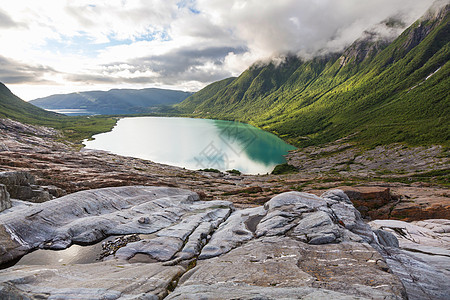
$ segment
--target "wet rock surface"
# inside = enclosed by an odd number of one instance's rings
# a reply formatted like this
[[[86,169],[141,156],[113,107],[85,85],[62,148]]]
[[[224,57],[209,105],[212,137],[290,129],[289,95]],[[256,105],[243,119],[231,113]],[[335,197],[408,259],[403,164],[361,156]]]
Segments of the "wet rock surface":
[[[4,263],[36,248],[57,249],[63,249],[74,243],[86,244],[99,241],[110,235],[122,235],[139,233],[150,234],[164,229],[181,221],[188,212],[203,211],[214,207],[206,218],[225,215],[231,208],[231,204],[220,201],[198,202],[199,196],[195,193],[181,189],[158,187],[118,187],[78,192],[47,202],[16,210],[10,213],[2,214],[0,218],[1,226],[8,234],[16,244],[5,246],[0,256],[0,261]],[[143,216],[147,216],[152,221],[148,224],[142,224],[137,221]],[[202,217],[206,214],[201,212]]]
[[[295,192],[284,193],[272,198],[264,206],[235,210],[229,201],[201,201],[196,193],[175,188],[153,187],[118,187],[79,192],[44,203],[32,205],[0,214],[1,229],[0,238],[4,251],[1,258],[5,261],[35,248],[65,248],[73,242],[85,243],[97,241],[108,235],[146,233],[151,235],[134,242],[130,235],[113,243],[119,250],[101,262],[81,265],[13,266],[0,272],[0,296],[5,297],[37,297],[65,299],[124,299],[133,298],[160,299],[168,295],[168,299],[253,299],[258,296],[267,299],[333,297],[337,299],[403,299],[407,296],[401,281],[391,272],[385,260],[373,246],[385,248],[377,244],[372,230],[362,219],[345,194],[339,190],[329,191],[321,197],[310,194]],[[149,217],[150,223],[138,222],[142,216]],[[62,283],[70,277],[70,283]],[[224,291],[232,287],[232,292]]]

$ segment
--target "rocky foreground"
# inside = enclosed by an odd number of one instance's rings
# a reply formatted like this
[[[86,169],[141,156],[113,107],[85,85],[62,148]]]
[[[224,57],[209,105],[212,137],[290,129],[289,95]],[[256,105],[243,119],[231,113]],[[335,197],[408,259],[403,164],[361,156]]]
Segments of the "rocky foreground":
[[[0,271],[0,297],[5,299],[240,299],[408,299],[446,299],[450,292],[448,285],[448,261],[448,238],[450,223],[445,220],[435,222],[433,227],[425,230],[434,241],[432,246],[415,240],[416,233],[406,223],[400,222],[393,224],[375,223],[373,229],[363,221],[345,193],[338,189],[326,192],[320,197],[308,193],[288,192],[275,196],[262,206],[237,210],[230,201],[201,201],[197,193],[186,190],[173,188],[136,186],[99,189],[79,192],[43,203],[23,205],[20,201],[0,214],[0,261],[4,264],[38,248],[51,249],[64,249],[73,243],[84,244],[99,241],[110,235],[150,234],[147,238],[128,242],[102,261],[88,264],[62,265],[17,265]],[[427,258],[417,256],[402,245],[394,235],[383,228],[397,232],[400,227],[421,247],[434,259],[434,264],[427,263]]]
[[[286,175],[242,175],[193,171],[99,151],[86,150],[76,151],[73,144],[63,142],[57,131],[48,128],[26,125],[10,120],[0,120],[0,212],[0,261],[5,269],[0,272],[0,297],[10,299],[159,299],[326,299],[446,299],[450,292],[448,287],[450,250],[450,200],[448,190],[432,181],[422,182],[413,179],[433,171],[443,175],[450,161],[441,148],[419,149],[391,148],[390,157],[382,156],[386,149],[375,149],[366,155],[356,151],[353,146],[330,145],[324,148],[308,148],[291,153],[288,160],[302,172]],[[100,241],[109,236],[118,236],[114,241],[105,241],[98,262],[85,264],[21,265],[10,266],[23,256],[37,249],[64,249],[74,244],[85,245]],[[401,173],[373,177],[383,170],[396,167],[406,167]],[[405,156],[404,162],[395,155]],[[406,178],[411,183],[401,183]],[[378,219],[368,224],[369,219]]]

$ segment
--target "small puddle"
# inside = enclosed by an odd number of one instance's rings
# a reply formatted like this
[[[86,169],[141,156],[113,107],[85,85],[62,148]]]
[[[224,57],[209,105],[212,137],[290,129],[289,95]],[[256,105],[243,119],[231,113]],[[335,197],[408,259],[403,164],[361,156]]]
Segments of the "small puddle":
[[[249,217],[245,223],[246,226],[248,230],[249,230],[253,233],[255,233],[256,229],[257,226],[264,217],[264,215],[254,215],[256,216]]]
[[[39,249],[25,255],[16,262],[10,262],[0,267],[1,268],[7,268],[16,265],[54,265],[77,264],[87,264],[101,261],[101,254],[104,252],[102,244],[110,241],[112,242],[121,236],[110,236],[101,241],[91,245],[80,245],[74,244],[66,249],[60,250]],[[142,257],[136,257],[133,262],[154,262]],[[146,239],[155,238],[154,234],[149,235],[145,234],[140,234],[139,239]]]
[[[68,248],[63,250],[55,250],[39,249],[29,253],[24,256],[18,261],[16,265],[51,265],[74,264],[85,264],[98,262],[102,251],[102,243],[105,242],[114,240],[116,236],[111,236],[95,244],[84,246],[74,244]]]

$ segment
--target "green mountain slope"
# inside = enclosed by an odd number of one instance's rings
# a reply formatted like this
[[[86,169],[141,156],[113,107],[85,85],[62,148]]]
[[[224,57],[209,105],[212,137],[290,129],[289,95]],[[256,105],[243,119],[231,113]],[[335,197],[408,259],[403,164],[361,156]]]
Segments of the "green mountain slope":
[[[25,101],[14,95],[4,84],[0,83],[0,118],[8,118],[20,121],[27,123],[44,122],[63,118],[63,116],[37,107]]]
[[[276,133],[294,145],[301,146],[323,143],[354,134],[354,139],[369,146],[395,142],[404,142],[410,144],[426,144],[435,143],[448,144],[450,130],[450,76],[450,45],[449,4],[437,11],[431,11],[405,31],[391,43],[380,41],[369,35],[357,41],[342,54],[319,57],[309,61],[302,61],[295,57],[289,57],[286,62],[278,66],[273,64],[252,66],[237,78],[213,84],[182,102],[177,108],[196,115],[244,121]],[[215,93],[203,93],[206,89]]]
[[[107,91],[93,91],[65,94],[60,94],[36,99],[29,102],[44,109],[82,109],[89,114],[124,114],[145,113],[154,112],[158,107],[176,104],[179,103],[191,95],[193,93],[179,91],[153,88],[145,89],[114,89]]]

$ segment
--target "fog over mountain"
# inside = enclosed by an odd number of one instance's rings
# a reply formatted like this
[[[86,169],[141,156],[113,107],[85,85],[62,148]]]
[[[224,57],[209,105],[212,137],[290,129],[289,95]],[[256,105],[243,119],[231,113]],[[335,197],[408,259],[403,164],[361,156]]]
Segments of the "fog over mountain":
[[[28,100],[53,94],[92,90],[107,90],[113,88],[133,88],[156,87],[195,91],[214,81],[239,74],[256,61],[263,60],[288,52],[308,57],[329,52],[341,51],[362,35],[364,31],[377,25],[377,32],[392,39],[425,12],[434,0],[383,0],[371,1],[349,0],[285,0],[281,1],[233,0],[154,0],[132,1],[128,0],[96,1],[44,1],[17,1],[0,8],[0,38],[5,46],[0,57],[3,67],[0,73],[0,81],[8,84],[15,93]],[[395,29],[378,26],[382,21],[394,17],[397,22]]]

